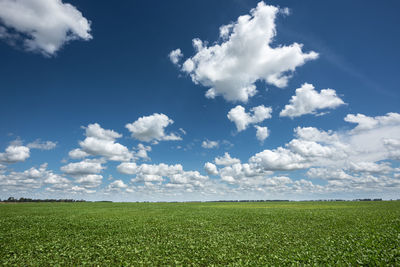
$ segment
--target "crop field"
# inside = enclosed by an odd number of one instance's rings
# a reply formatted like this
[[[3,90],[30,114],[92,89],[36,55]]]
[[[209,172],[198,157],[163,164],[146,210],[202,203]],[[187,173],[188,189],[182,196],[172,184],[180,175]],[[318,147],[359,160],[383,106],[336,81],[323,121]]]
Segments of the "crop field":
[[[117,265],[121,266],[136,265],[216,265],[221,266],[232,265],[338,265],[400,265],[400,201],[380,202],[320,202],[198,203],[38,203],[0,204],[0,265],[37,266],[60,265],[64,266],[81,265]]]

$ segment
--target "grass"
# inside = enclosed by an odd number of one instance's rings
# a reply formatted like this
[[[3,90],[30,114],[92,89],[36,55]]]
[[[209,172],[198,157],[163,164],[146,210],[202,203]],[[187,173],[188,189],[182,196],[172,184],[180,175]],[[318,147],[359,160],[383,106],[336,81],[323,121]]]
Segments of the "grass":
[[[276,202],[254,203],[36,203],[0,204],[0,265],[31,265],[38,266],[59,265],[63,266],[80,265],[118,265],[122,266],[135,265],[253,265],[387,265],[400,266],[400,201],[384,202]]]

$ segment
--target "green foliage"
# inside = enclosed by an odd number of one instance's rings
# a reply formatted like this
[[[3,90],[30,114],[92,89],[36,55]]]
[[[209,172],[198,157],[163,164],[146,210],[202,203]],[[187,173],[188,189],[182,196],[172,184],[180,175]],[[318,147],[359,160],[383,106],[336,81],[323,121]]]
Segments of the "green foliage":
[[[312,202],[218,203],[38,203],[0,204],[0,265],[37,266],[113,265],[117,266],[144,265],[150,266],[159,265],[202,265],[232,266],[243,265],[259,266],[264,265],[394,265],[400,266],[400,201],[391,202]]]

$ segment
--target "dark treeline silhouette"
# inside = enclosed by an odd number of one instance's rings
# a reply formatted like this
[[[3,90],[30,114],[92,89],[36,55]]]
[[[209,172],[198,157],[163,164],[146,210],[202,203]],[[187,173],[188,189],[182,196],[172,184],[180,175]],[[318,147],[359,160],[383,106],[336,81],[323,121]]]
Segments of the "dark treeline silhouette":
[[[8,199],[0,201],[3,202],[86,202],[86,200],[82,200],[66,199],[38,199],[24,198],[22,197],[18,199],[13,197],[9,197]]]

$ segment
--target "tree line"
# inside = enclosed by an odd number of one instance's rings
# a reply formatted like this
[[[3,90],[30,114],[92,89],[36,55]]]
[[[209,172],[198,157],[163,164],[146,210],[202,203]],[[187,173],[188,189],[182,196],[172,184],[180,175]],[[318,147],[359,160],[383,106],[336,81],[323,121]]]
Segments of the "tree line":
[[[86,202],[86,200],[64,199],[40,199],[24,198],[22,197],[18,199],[13,197],[9,197],[8,199],[0,200],[0,202]]]

